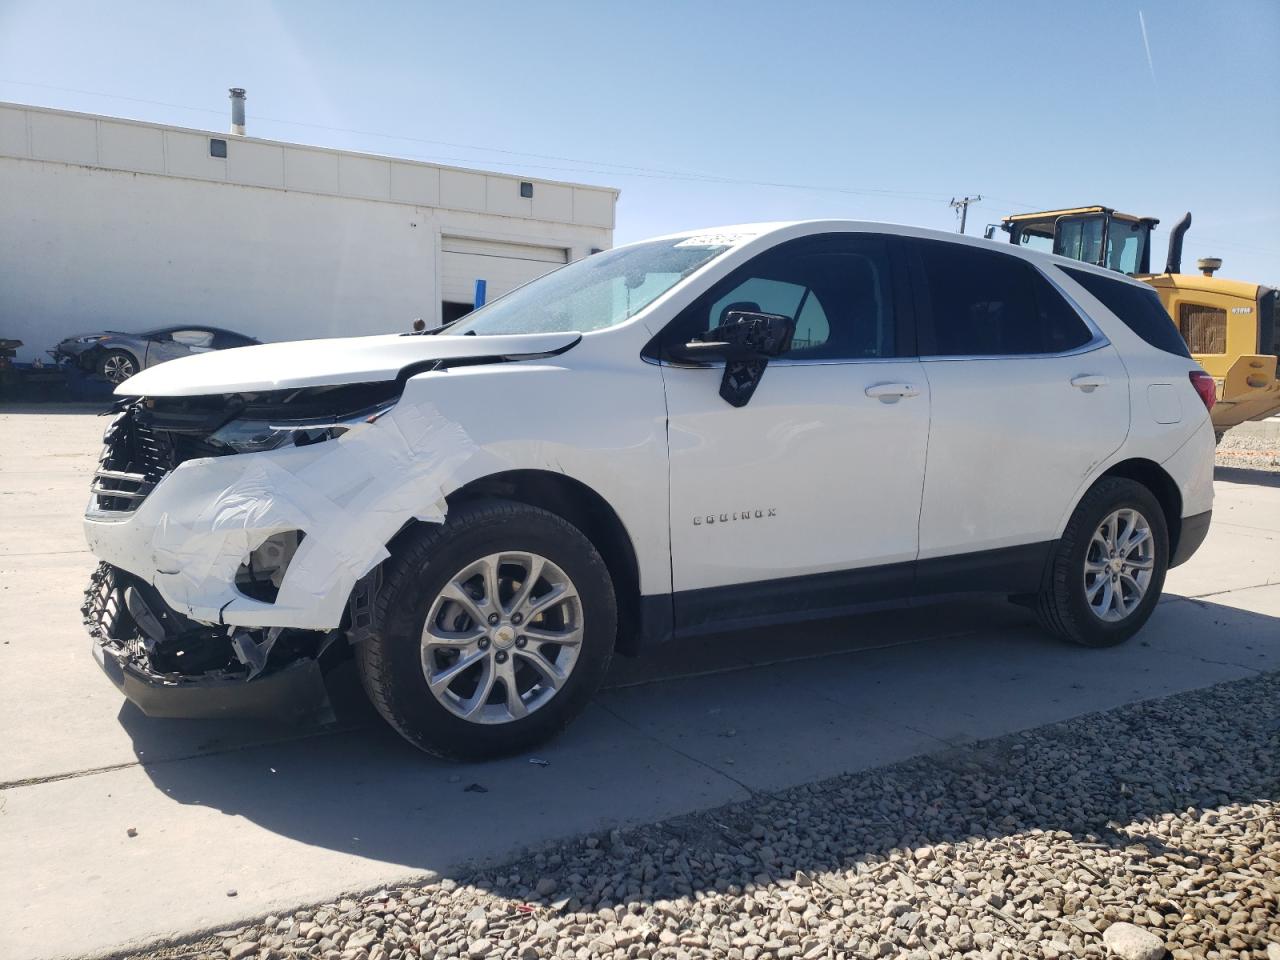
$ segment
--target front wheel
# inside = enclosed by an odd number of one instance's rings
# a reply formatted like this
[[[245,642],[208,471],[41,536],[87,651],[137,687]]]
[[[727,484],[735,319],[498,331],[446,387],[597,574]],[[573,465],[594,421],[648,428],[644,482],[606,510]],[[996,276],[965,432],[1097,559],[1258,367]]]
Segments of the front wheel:
[[[1122,478],[1105,478],[1093,486],[1074,511],[1055,550],[1047,585],[1037,599],[1036,611],[1043,626],[1060,637],[1085,646],[1102,647],[1120,644],[1143,627],[1158,602],[1168,565],[1169,539],[1163,510],[1151,491],[1137,482]]]
[[[97,369],[99,374],[110,383],[117,384],[122,383],[139,371],[136,359],[127,351],[115,349],[107,351],[98,361]]]
[[[367,694],[382,716],[407,740],[432,755],[452,759],[481,759],[522,751],[550,738],[577,716],[602,681],[610,661],[617,630],[616,600],[607,567],[589,540],[575,527],[555,514],[522,504],[496,500],[459,506],[442,525],[422,525],[400,544],[386,568],[375,606],[373,630],[356,648],[358,668]]]

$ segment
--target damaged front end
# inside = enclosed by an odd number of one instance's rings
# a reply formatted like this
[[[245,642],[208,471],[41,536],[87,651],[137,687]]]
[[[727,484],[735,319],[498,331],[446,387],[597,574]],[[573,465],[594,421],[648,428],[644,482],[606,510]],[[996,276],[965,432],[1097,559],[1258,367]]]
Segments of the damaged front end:
[[[394,535],[410,521],[443,521],[445,478],[475,450],[465,434],[426,403],[400,408],[401,385],[392,382],[245,394],[136,399],[123,402],[108,427],[84,522],[87,540],[101,563],[91,580],[83,609],[98,661],[118,688],[150,717],[276,716],[303,722],[331,715],[320,669],[345,656],[361,635],[362,607]]]
[[[341,631],[320,632],[276,627],[258,630],[213,626],[188,619],[172,609],[155,589],[140,578],[107,563],[101,563],[90,579],[81,611],[94,644],[94,657],[117,688],[148,717],[214,719],[228,716],[277,719],[297,723],[325,723],[333,720],[321,663],[340,656]]]

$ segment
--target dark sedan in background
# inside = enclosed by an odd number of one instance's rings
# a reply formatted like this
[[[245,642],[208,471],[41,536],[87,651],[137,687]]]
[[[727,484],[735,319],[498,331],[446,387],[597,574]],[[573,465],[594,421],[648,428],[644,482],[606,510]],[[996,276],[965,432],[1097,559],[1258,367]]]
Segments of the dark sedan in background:
[[[95,373],[111,383],[120,383],[141,370],[169,360],[204,352],[258,344],[259,340],[217,327],[182,325],[161,328],[141,333],[111,331],[67,337],[49,353],[60,363],[69,362],[90,373]]]

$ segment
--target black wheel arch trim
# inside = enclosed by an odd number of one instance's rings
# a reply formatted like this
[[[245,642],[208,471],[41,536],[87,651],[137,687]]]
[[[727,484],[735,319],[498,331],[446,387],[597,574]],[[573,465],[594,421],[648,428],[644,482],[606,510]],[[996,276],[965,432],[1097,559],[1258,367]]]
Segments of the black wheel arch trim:
[[[1212,517],[1212,509],[1199,514],[1181,518],[1180,533],[1175,546],[1171,537],[1169,568],[1173,568],[1186,562],[1199,548],[1208,534]]]

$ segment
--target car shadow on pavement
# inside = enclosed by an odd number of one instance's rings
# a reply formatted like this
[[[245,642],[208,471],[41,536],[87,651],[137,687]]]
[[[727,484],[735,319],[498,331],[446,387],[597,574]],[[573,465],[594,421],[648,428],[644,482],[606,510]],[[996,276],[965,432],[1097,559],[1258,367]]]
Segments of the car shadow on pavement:
[[[456,875],[482,862],[502,862],[543,843],[621,824],[647,823],[845,773],[855,782],[885,776],[874,769],[927,754],[935,770],[1007,770],[1012,755],[983,746],[989,738],[1153,698],[1174,696],[1148,709],[1176,716],[1183,691],[1280,669],[1280,619],[1201,601],[1171,599],[1161,604],[1151,624],[1133,642],[1107,651],[1062,646],[1030,625],[1026,613],[1006,605],[941,604],[929,615],[957,621],[987,618],[992,628],[834,653],[839,636],[853,646],[878,614],[771,632],[808,658],[744,664],[739,653],[761,640],[745,633],[715,639],[724,673],[635,683],[603,692],[575,725],[535,755],[477,764],[447,764],[421,755],[374,717],[348,673],[334,684],[341,726],[323,731],[264,730],[264,742],[154,763],[147,757],[174,750],[184,731],[126,708],[119,714],[147,775],[168,801],[217,809],[291,840],[410,870]],[[1100,815],[1122,819],[1253,798],[1257,791],[1239,788],[1240,759],[1228,745],[1200,743],[1194,721],[1174,723],[1159,744],[1125,740],[1151,736],[1101,714],[1092,723],[1107,734],[1062,744],[1035,774],[1036,791],[1010,806],[996,794],[982,795],[961,776],[942,776],[903,809],[876,802],[885,845],[943,840],[965,833],[1039,828],[1096,832]],[[966,817],[940,832],[919,833],[911,811],[963,803]],[[827,856],[816,848],[807,860],[785,865],[784,872],[826,870]],[[1275,723],[1280,704],[1267,716],[1240,717],[1240,724]],[[1276,752],[1271,754],[1266,793],[1275,796]],[[211,723],[190,732],[207,739]]]
[[[1215,481],[1256,486],[1280,487],[1280,471],[1238,467],[1216,466],[1214,472]]]

